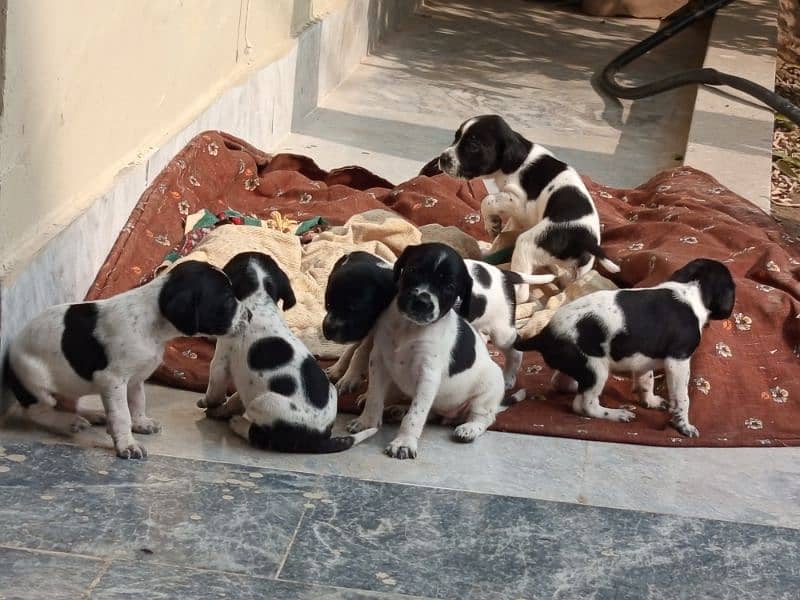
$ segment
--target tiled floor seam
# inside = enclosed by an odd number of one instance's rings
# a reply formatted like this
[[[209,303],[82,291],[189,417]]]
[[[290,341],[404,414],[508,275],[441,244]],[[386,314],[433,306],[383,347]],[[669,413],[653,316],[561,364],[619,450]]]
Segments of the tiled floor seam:
[[[283,569],[291,551],[294,543],[307,513],[314,508],[306,507],[302,513],[287,545],[286,550],[278,566],[273,579],[279,580],[281,572]]]
[[[103,578],[108,572],[111,566],[113,561],[110,559],[106,559],[102,564],[98,573],[89,585],[85,593],[85,598],[91,598],[92,592],[99,584]]]

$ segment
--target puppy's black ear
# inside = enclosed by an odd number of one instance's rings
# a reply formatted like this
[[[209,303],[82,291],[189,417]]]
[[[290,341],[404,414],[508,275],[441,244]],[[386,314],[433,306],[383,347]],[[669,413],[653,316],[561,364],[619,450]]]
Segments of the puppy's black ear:
[[[187,336],[194,336],[200,331],[200,307],[196,297],[196,288],[179,275],[174,277],[172,272],[164,275],[167,279],[159,294],[158,300],[160,312],[178,331]]]
[[[501,147],[499,160],[500,164],[500,170],[505,174],[511,173],[518,169],[527,156],[530,150],[530,145],[522,136],[511,129],[511,128],[502,118],[498,117],[498,135]]]
[[[458,311],[461,316],[465,318],[469,318],[472,293],[473,281],[463,260],[460,260],[461,268],[459,271],[459,295],[461,299],[461,303]]]
[[[411,245],[404,250],[398,258],[394,265],[393,270],[393,276],[394,284],[397,285],[403,272],[406,263],[408,259],[408,255],[411,247]]]
[[[263,255],[262,264],[268,275],[264,279],[263,284],[266,291],[273,299],[276,303],[279,299],[283,301],[282,307],[285,312],[296,304],[296,298],[287,275],[270,256]]]
[[[735,302],[735,283],[729,269],[723,264],[718,261],[709,259],[695,259],[671,275],[670,280],[682,283],[697,282],[700,288],[702,302],[709,312],[709,319],[720,320],[728,318],[732,312]]]

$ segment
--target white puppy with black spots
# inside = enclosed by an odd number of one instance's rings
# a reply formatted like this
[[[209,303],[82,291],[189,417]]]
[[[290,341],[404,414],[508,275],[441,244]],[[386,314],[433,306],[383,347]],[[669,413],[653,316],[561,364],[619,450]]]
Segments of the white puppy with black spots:
[[[506,230],[524,230],[517,239],[509,268],[519,273],[530,274],[541,268],[558,265],[573,271],[578,279],[594,267],[595,258],[611,273],[619,272],[619,267],[609,259],[600,246],[600,224],[598,214],[592,198],[578,173],[543,147],[530,141],[511,129],[503,119],[496,115],[483,115],[466,120],[456,131],[454,141],[439,157],[439,168],[450,176],[462,178],[491,177],[501,192],[484,197],[481,208],[486,231],[495,236],[501,232],[503,219],[507,219]],[[528,285],[517,288],[517,302],[526,302],[531,294]]]
[[[493,422],[503,402],[505,386],[501,369],[490,357],[486,346],[476,331],[463,317],[469,314],[473,282],[461,257],[451,248],[443,244],[430,243],[406,248],[394,266],[397,296],[379,318],[375,327],[373,348],[369,360],[369,379],[366,402],[362,414],[347,427],[349,431],[356,432],[381,425],[386,398],[395,390],[411,399],[411,405],[401,423],[398,435],[386,448],[386,454],[399,459],[416,458],[419,439],[430,412],[462,423],[455,428],[454,436],[457,441],[471,442],[484,432]],[[460,297],[458,313],[453,308]]]
[[[568,387],[577,392],[573,402],[573,410],[580,415],[627,422],[635,417],[630,410],[604,408],[598,401],[609,373],[628,374],[634,381],[634,387],[644,407],[670,409],[672,425],[683,435],[696,438],[700,432],[689,422],[689,402],[690,360],[700,342],[703,328],[712,320],[727,319],[732,312],[735,300],[735,285],[729,270],[722,263],[707,259],[695,259],[674,273],[669,280],[655,287],[595,292],[575,300],[558,309],[548,324],[539,334],[527,339],[519,339],[515,345],[519,350],[540,352],[548,366],[566,376]],[[654,369],[664,369],[669,393],[669,402],[653,393]]]
[[[391,263],[365,252],[357,251],[344,256],[334,265],[327,284],[325,302],[327,312],[323,324],[323,332],[326,338],[340,343],[361,342],[350,347],[328,371],[341,394],[355,389],[367,374],[369,357],[373,342],[371,332],[378,318],[396,295]],[[466,259],[465,264],[472,279],[472,291],[466,318],[476,330],[487,337],[505,357],[503,371],[506,390],[514,386],[523,354],[512,347],[518,334],[515,326],[516,312],[515,285],[540,285],[554,280],[554,275],[524,275],[498,268],[484,262]]]
[[[236,255],[223,269],[230,279],[236,296],[252,314],[249,326],[239,334],[218,339],[211,366],[207,394],[197,403],[211,418],[228,418],[231,429],[255,447],[286,452],[327,453],[345,450],[376,433],[377,429],[368,429],[355,435],[331,437],[331,431],[337,412],[337,393],[314,357],[286,325],[276,301],[282,301],[284,311],[297,303],[288,277],[271,257],[256,251]],[[226,400],[226,391],[231,380],[237,392]]]
[[[118,456],[122,458],[144,458],[147,452],[131,433],[149,434],[159,431],[160,425],[145,414],[144,382],[161,362],[166,341],[179,336],[212,336],[225,335],[244,329],[250,314],[237,300],[228,278],[222,271],[202,262],[186,261],[146,285],[105,300],[53,306],[27,324],[10,346],[4,367],[4,378],[31,420],[43,427],[58,434],[69,435],[94,424],[106,423]],[[77,412],[78,399],[89,394],[100,394],[105,412]]]

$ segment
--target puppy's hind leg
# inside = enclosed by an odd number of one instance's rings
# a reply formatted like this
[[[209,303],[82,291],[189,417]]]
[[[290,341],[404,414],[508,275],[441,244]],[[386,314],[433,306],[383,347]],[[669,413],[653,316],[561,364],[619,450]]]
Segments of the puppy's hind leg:
[[[209,378],[207,389],[204,397],[197,401],[198,408],[212,408],[223,404],[226,400],[227,388],[230,381],[229,351],[228,345],[224,340],[218,339],[216,349],[210,365]]]
[[[509,269],[525,275],[531,275],[539,268],[551,264],[553,260],[548,253],[538,246],[537,240],[546,228],[546,223],[539,223],[538,225],[520,234],[516,241]],[[517,284],[516,289],[516,300],[518,304],[528,302],[531,293],[529,284]]]
[[[145,408],[146,404],[144,388],[144,383],[140,381],[135,383],[129,381],[127,395],[128,404],[131,418],[133,433],[150,434],[160,432],[161,426],[158,421],[147,416]]]
[[[622,422],[627,422],[635,418],[635,414],[628,410],[607,408],[600,405],[599,400],[608,377],[608,368],[604,362],[596,360],[590,360],[587,366],[594,374],[594,383],[587,387],[579,384],[579,393],[573,404],[573,410],[588,417],[598,418]]]
[[[364,408],[360,416],[349,423],[346,428],[349,433],[358,433],[367,429],[380,427],[386,398],[392,386],[391,377],[384,366],[380,357],[373,351],[369,360],[369,377],[367,395]]]
[[[453,436],[456,441],[467,443],[473,441],[487,430],[494,421],[504,395],[504,386],[499,385],[499,381],[486,387],[484,391],[474,398],[470,404],[469,415],[464,423],[455,428]]]
[[[661,397],[653,393],[654,383],[654,372],[651,370],[635,377],[633,387],[633,391],[638,394],[640,403],[649,408],[653,408],[665,410],[669,407],[668,401]]]
[[[517,336],[517,330],[510,324],[508,329],[497,333],[492,341],[505,358],[503,370],[503,377],[506,390],[510,389],[515,385],[517,376],[522,360],[523,356],[522,352],[512,348]]]
[[[37,402],[29,405],[25,408],[26,415],[33,422],[51,432],[60,435],[71,435],[90,427],[91,423],[84,417],[71,411],[67,412],[56,410],[56,399],[45,390],[34,389],[30,392],[37,398]]]
[[[665,363],[665,370],[670,400],[671,424],[682,434],[688,437],[699,437],[699,430],[689,422],[689,407],[690,401],[688,393],[688,386],[690,378],[690,359],[681,360],[667,359]]]

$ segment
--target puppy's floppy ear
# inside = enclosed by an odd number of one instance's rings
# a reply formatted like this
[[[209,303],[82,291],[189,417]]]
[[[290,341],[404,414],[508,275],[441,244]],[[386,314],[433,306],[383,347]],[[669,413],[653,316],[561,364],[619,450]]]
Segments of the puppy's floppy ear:
[[[171,272],[164,275],[167,279],[159,294],[158,300],[160,312],[178,331],[187,336],[196,335],[200,329],[200,307],[197,295],[197,287],[189,280],[174,271],[188,263],[184,263]]]
[[[393,269],[393,278],[395,285],[397,285],[403,272],[406,263],[408,259],[408,256],[411,246],[408,246],[401,254],[395,263]]]
[[[262,260],[262,264],[268,275],[264,279],[263,284],[266,291],[273,299],[276,303],[279,299],[283,301],[282,307],[285,312],[296,304],[296,298],[288,276],[278,265],[276,261],[271,257],[263,255]]]
[[[512,129],[502,118],[498,117],[498,132],[499,142],[501,146],[499,161],[500,170],[504,173],[508,174],[518,169],[527,156],[530,150],[523,137]]]
[[[458,286],[461,303],[458,311],[461,316],[465,318],[469,318],[470,312],[470,306],[472,294],[473,281],[463,260],[460,260],[461,267],[459,270],[459,279]]]
[[[723,264],[718,261],[709,259],[694,259],[671,275],[670,280],[682,283],[698,282],[702,301],[708,311],[710,319],[719,320],[728,318],[733,310],[735,299],[735,283],[729,269]]]

